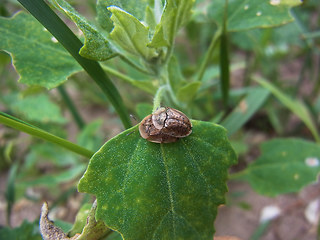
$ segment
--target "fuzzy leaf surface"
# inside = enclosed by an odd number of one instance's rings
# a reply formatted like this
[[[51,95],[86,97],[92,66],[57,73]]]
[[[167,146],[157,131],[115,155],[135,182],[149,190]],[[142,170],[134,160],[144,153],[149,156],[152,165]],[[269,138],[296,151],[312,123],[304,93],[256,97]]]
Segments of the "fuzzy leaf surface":
[[[0,17],[0,49],[1,49],[10,53],[15,67],[20,76],[19,82],[29,85],[29,86],[36,85],[45,87],[49,89],[53,88],[63,83],[71,75],[82,70],[80,66],[60,44],[56,42],[50,33],[30,15],[22,12],[20,12],[11,18],[6,18]]]
[[[142,57],[145,59],[151,59],[157,56],[156,49],[147,47],[149,40],[149,34],[148,27],[141,23],[138,19],[126,12],[120,8],[111,6],[107,9],[112,12],[111,20],[113,21],[115,27],[110,34],[111,38],[125,50],[130,53],[136,56]]]
[[[303,187],[315,181],[320,172],[320,147],[315,143],[300,139],[275,139],[262,144],[262,153],[260,157],[239,175],[239,179],[248,181],[255,191],[261,194],[269,196],[278,196],[276,195],[292,192],[298,192]]]
[[[265,1],[267,0],[245,0],[247,1],[229,0],[228,3],[228,14],[227,31],[241,31],[250,29],[255,28],[261,28],[272,27],[280,25],[285,24],[294,20],[289,11],[289,9],[302,3],[298,0],[277,1],[275,0]],[[225,4],[225,0],[217,0],[212,2],[211,6],[209,7],[208,12],[209,17],[214,21],[221,27],[223,23],[224,12]]]
[[[121,133],[106,143],[91,159],[87,170],[80,182],[78,187],[79,191],[94,194],[97,198],[97,209],[96,218],[105,222],[108,227],[121,233],[124,240],[177,239],[193,240],[198,239],[212,239],[214,231],[213,223],[217,212],[217,207],[225,201],[227,169],[238,160],[227,138],[225,128],[208,122],[192,121],[193,131],[191,135],[174,143],[164,144],[151,143],[140,136],[138,129],[138,125]]]
[[[84,45],[80,50],[80,55],[86,58],[98,61],[103,61],[115,56],[115,54],[112,49],[110,44],[105,36],[99,32],[95,26],[91,24],[83,17],[67,2],[63,0],[51,0],[54,6],[55,6],[61,11],[67,15],[79,28],[83,33],[85,38]]]

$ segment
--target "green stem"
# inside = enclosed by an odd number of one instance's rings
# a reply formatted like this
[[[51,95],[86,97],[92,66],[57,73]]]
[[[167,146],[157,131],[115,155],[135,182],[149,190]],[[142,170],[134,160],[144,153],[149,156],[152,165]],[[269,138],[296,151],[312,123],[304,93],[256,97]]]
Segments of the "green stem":
[[[101,67],[98,62],[84,58],[79,54],[79,50],[83,45],[81,42],[68,27],[53,11],[43,0],[17,0],[48,30],[52,34],[84,69],[101,89],[105,94],[117,112],[125,128],[131,127],[131,122],[127,110],[117,89]]]
[[[175,105],[181,107],[181,104],[176,97],[175,93],[170,83],[168,71],[168,66],[166,65],[162,66],[161,65],[160,72],[160,82],[161,86],[165,86],[169,94],[171,99]]]
[[[79,129],[82,129],[85,125],[85,123],[77,109],[69,96],[69,95],[63,86],[64,85],[60,85],[58,88],[58,90],[63,99],[70,111]]]
[[[164,91],[167,87],[167,85],[164,85],[160,87],[159,88],[156,93],[153,101],[153,111],[151,112],[154,112],[160,107],[162,98],[163,97],[163,93]]]
[[[210,45],[200,66],[200,68],[198,72],[198,76],[197,80],[200,81],[201,81],[204,75],[204,73],[209,63],[212,58],[214,49],[217,44],[222,32],[222,29],[218,29],[215,33],[211,41]]]
[[[137,80],[130,77],[124,74],[123,74],[116,70],[105,65],[102,65],[103,69],[109,74],[114,76],[138,88],[143,91],[148,93],[154,95],[157,89],[157,87],[153,85],[154,84],[150,81],[146,80]]]
[[[154,75],[145,69],[141,67],[126,57],[121,55],[120,54],[120,58],[129,65],[131,66],[142,73],[146,74],[147,75]]]
[[[29,134],[33,136],[56,144],[73,152],[85,157],[90,158],[95,153],[91,151],[73,143],[49,133],[37,127],[31,125],[15,118],[7,114],[0,112],[0,123],[18,130]]]
[[[174,44],[175,36],[177,31],[178,25],[178,16],[180,16],[179,11],[176,15],[174,24],[172,28],[171,29],[171,39],[168,41],[170,41],[169,46],[167,49],[167,51],[163,65],[167,65],[167,64],[169,61],[174,49]],[[178,9],[180,9],[179,7]]]
[[[138,80],[136,80],[126,75],[121,73],[114,69],[105,65],[102,65],[102,67],[105,71],[111,75],[112,75],[129,83],[132,84]]]

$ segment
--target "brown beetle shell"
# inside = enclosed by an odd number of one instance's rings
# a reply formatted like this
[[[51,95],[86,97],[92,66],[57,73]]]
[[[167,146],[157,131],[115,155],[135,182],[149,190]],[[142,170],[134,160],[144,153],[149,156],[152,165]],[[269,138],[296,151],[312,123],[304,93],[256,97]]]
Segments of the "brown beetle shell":
[[[141,122],[139,127],[139,131],[141,136],[149,141],[157,143],[168,143],[177,141],[180,138],[185,137],[191,134],[192,130],[192,125],[190,121],[186,115],[179,111],[175,109],[167,107],[161,107],[155,112],[145,117]]]

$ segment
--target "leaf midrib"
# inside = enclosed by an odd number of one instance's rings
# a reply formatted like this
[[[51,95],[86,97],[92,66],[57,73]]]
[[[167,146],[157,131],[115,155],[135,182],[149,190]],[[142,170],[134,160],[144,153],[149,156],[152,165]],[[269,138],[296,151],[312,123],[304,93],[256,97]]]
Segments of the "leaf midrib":
[[[170,180],[169,174],[169,170],[167,165],[165,161],[165,152],[163,148],[163,144],[160,144],[161,153],[161,157],[163,164],[163,165],[165,169],[167,185],[168,185],[168,192],[170,201],[171,209],[172,214],[176,214],[175,211],[174,207],[174,203],[172,191]],[[172,218],[173,228],[174,239],[176,236],[176,230],[175,225],[174,218]]]

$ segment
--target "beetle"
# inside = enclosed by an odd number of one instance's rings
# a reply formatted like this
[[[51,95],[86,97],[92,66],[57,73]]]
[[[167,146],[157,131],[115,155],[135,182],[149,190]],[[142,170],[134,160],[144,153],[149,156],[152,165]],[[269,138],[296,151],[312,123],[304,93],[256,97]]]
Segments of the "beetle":
[[[192,130],[192,126],[191,122],[187,116],[182,112],[172,108],[168,107],[162,107],[157,109],[154,113],[147,116],[141,121],[139,128],[140,135],[145,139],[151,142],[160,143],[167,143],[176,142],[180,138],[186,137],[191,134]]]

